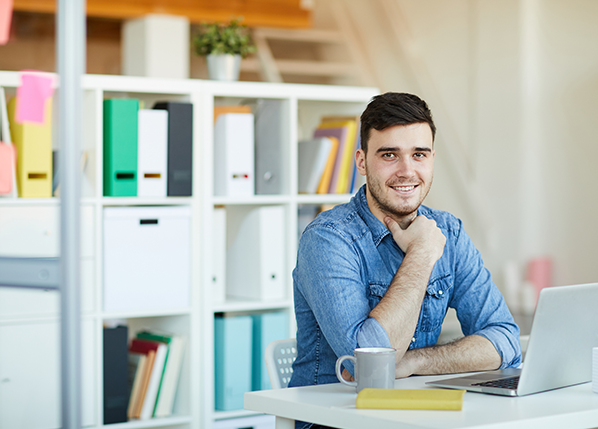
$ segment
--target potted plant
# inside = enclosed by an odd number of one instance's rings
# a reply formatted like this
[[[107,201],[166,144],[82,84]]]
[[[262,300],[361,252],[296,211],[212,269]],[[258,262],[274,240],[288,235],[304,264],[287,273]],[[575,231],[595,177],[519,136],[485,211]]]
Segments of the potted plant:
[[[210,79],[219,80],[238,80],[239,75],[241,58],[245,58],[247,55],[256,51],[256,49],[248,29],[245,25],[241,24],[241,18],[233,19],[227,23],[202,23],[197,34],[193,37],[193,47],[196,54],[202,56],[206,56],[208,67],[208,71]]]

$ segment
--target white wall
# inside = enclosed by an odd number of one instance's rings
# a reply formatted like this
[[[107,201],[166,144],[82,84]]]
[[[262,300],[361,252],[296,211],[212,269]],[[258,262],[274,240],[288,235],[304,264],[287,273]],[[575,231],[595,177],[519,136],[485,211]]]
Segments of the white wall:
[[[345,0],[353,24],[381,91],[404,91],[417,93],[430,103],[438,128],[435,183],[427,201],[428,205],[450,211],[463,219],[468,231],[478,246],[499,287],[503,287],[502,269],[507,261],[514,260],[522,267],[530,257],[549,256],[554,259],[554,285],[598,281],[598,263],[594,262],[598,239],[598,201],[594,194],[598,180],[598,169],[592,165],[598,157],[598,143],[594,129],[598,113],[598,2],[591,0]],[[467,183],[460,182],[454,164],[448,161],[451,153],[456,155],[459,170]],[[477,211],[469,210],[466,195],[476,201]],[[317,0],[321,10],[335,0]]]

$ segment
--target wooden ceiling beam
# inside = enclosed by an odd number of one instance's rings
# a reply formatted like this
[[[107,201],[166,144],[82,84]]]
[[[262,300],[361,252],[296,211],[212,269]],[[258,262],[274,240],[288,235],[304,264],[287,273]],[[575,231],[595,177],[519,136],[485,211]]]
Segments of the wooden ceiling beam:
[[[87,0],[87,16],[127,20],[140,17],[149,14],[168,14],[188,17],[191,23],[221,21],[227,21],[235,17],[243,17],[243,23],[250,27],[308,28],[312,26],[312,11],[303,7],[300,0],[230,0],[226,1],[210,0]],[[19,11],[46,13],[55,13],[56,7],[56,0],[14,0],[14,10]]]

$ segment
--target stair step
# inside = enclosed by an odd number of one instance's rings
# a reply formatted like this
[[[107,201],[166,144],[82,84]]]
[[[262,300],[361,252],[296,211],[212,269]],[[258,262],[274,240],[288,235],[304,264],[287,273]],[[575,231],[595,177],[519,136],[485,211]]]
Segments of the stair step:
[[[355,67],[352,63],[336,62],[306,61],[304,60],[274,60],[280,74],[288,74],[308,76],[351,76],[356,75]],[[249,72],[259,72],[261,69],[259,61],[253,58],[246,58],[241,63],[241,70]]]
[[[320,30],[316,29],[302,30],[289,30],[269,28],[264,28],[260,27],[253,30],[253,36],[257,38],[262,37],[266,39],[309,42],[322,43],[344,43],[345,39],[340,32],[331,30]]]

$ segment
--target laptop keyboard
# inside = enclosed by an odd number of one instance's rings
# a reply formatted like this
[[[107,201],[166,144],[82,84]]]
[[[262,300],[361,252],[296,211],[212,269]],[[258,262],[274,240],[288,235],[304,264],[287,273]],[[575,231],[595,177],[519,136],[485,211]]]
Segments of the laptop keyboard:
[[[519,380],[519,376],[514,376],[516,377],[504,378],[505,379],[491,380],[486,382],[482,382],[473,384],[475,386],[494,387],[510,389],[516,389],[518,385]]]

